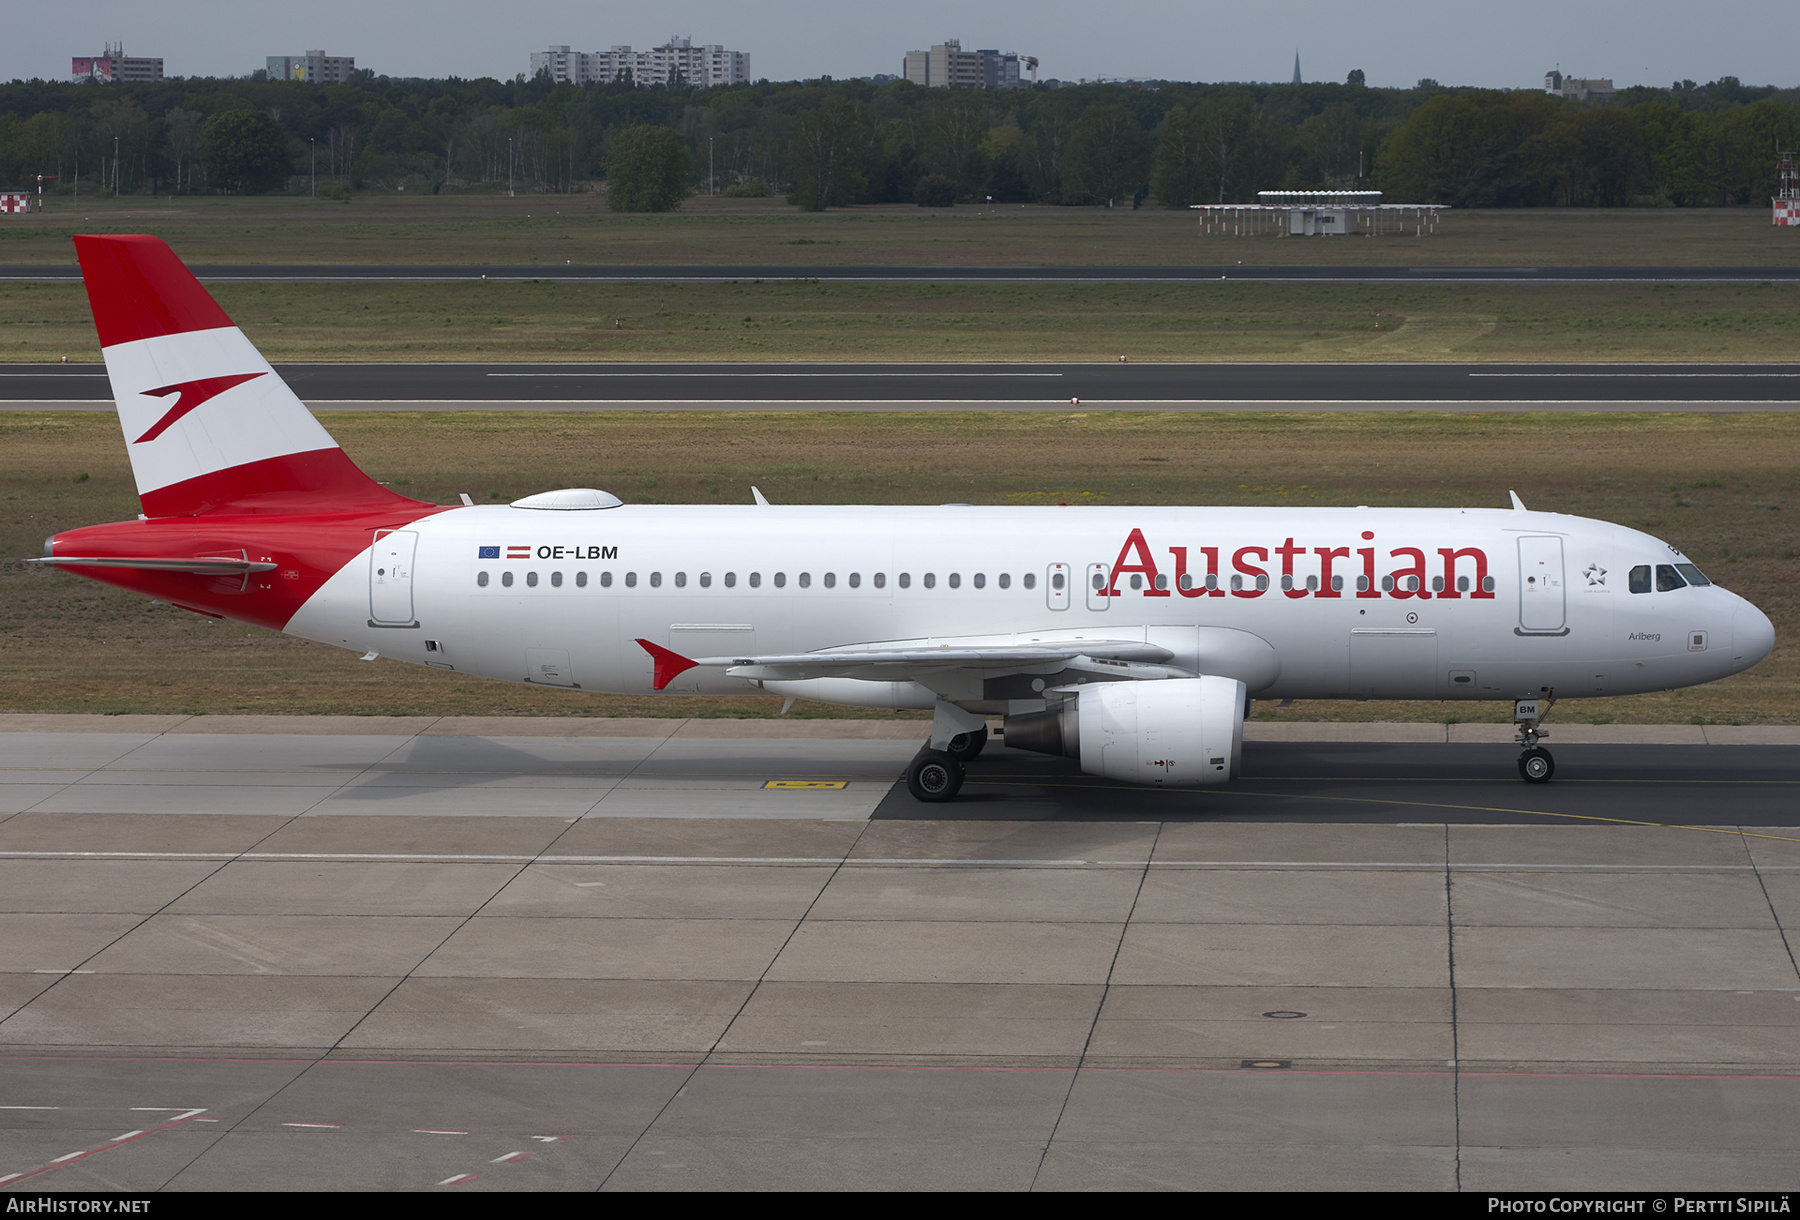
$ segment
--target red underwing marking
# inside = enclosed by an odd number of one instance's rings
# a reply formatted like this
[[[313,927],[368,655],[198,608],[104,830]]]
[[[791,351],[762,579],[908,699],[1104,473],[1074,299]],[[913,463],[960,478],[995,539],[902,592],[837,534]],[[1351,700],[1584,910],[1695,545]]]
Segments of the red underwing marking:
[[[192,380],[140,392],[144,396],[162,397],[172,393],[179,394],[176,403],[150,428],[133,443],[144,443],[155,439],[185,415],[212,398],[235,386],[264,375],[261,371]]]
[[[440,1186],[461,1185],[477,1180],[479,1176],[478,1174],[460,1174],[436,1183]]]

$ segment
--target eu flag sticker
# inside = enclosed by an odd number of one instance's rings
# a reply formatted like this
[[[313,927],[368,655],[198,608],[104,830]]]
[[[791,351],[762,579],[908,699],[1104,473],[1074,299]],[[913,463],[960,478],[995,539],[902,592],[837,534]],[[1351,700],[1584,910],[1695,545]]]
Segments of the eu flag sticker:
[[[483,559],[498,559],[500,556],[500,548],[497,546],[480,546],[478,558]]]

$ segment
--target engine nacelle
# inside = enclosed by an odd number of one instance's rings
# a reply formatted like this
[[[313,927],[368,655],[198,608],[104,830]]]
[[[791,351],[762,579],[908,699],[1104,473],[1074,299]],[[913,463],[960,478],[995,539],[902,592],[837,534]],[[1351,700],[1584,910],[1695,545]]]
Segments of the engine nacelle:
[[[1003,732],[1006,746],[1075,757],[1084,771],[1120,781],[1156,785],[1208,785],[1226,782],[1240,774],[1246,685],[1233,678],[1203,676],[1199,678],[1098,683],[1082,687],[1074,696],[1043,712],[1008,716]]]

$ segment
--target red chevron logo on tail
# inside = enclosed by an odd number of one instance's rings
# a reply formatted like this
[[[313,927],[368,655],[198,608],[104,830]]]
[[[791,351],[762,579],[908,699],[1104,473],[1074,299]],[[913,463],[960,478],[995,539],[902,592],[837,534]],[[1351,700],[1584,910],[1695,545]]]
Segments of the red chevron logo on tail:
[[[185,415],[217,395],[239,384],[265,374],[261,372],[198,379],[140,392],[146,396],[162,397],[174,393],[179,393],[176,403],[147,431],[133,443],[142,443],[153,440]]]

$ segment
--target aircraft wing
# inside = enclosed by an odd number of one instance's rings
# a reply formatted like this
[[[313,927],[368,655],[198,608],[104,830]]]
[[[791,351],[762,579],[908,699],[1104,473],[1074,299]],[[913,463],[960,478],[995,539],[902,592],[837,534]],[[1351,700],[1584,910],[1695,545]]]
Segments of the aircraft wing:
[[[660,690],[689,668],[722,668],[729,676],[748,679],[787,681],[832,677],[879,681],[904,681],[950,670],[975,670],[987,676],[1081,669],[1116,678],[1174,675],[1143,673],[1146,669],[1164,670],[1173,653],[1165,648],[1141,641],[1077,640],[920,646],[917,642],[876,643],[807,653],[732,657],[688,658],[645,639],[636,640],[655,661],[654,688]]]

